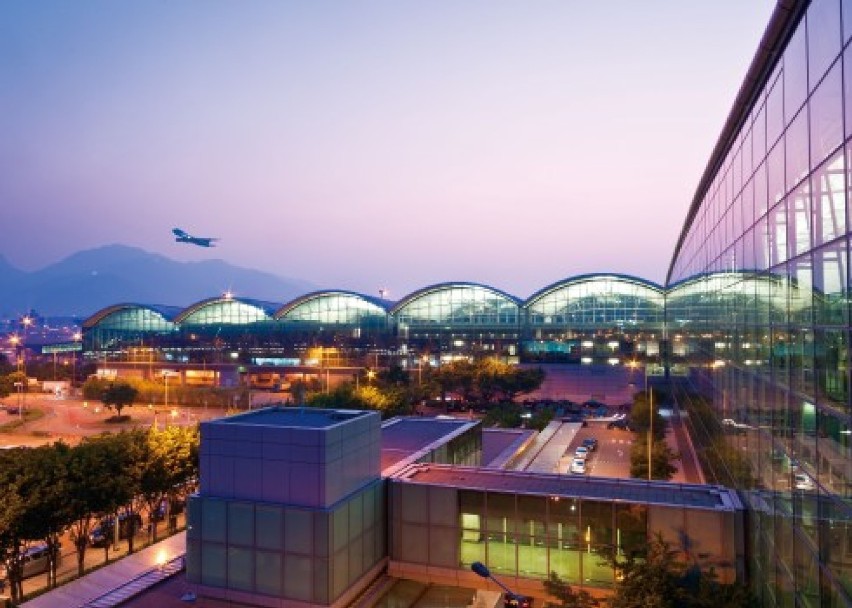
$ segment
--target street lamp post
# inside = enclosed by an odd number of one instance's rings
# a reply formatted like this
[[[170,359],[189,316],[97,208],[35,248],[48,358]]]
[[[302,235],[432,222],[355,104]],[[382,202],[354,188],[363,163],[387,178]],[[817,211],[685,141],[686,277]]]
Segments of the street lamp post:
[[[76,347],[72,354],[72,379],[71,381],[72,395],[74,391],[74,387],[76,383],[76,370],[77,352]],[[76,344],[82,340],[82,335],[80,332],[76,332],[73,336],[74,343]]]
[[[504,607],[507,608],[531,608],[532,604],[532,598],[523,595],[517,594],[512,591],[503,583],[491,575],[490,570],[482,562],[474,562],[471,566],[472,571],[482,578],[489,579],[495,583],[504,590],[505,594],[504,599]]]
[[[654,417],[653,396],[653,392],[648,390],[648,378],[647,367],[646,365],[645,376],[645,384],[646,396],[648,397],[649,411],[649,427],[648,450],[648,480],[652,481],[652,454],[654,438],[653,431]]]

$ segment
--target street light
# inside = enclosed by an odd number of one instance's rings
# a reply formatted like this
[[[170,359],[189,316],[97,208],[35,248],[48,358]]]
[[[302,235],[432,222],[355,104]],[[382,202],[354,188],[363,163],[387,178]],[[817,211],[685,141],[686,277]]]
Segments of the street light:
[[[72,382],[71,380],[72,393],[73,395],[73,390],[76,383],[76,367],[77,355],[76,344],[82,340],[82,333],[78,331],[73,334],[73,339],[75,346],[75,348],[72,354]]]
[[[510,590],[507,586],[491,575],[489,569],[482,562],[474,562],[471,566],[472,571],[481,577],[491,580],[504,590],[505,594],[504,599],[504,608],[531,608],[532,604],[532,598],[523,595],[517,594]]]

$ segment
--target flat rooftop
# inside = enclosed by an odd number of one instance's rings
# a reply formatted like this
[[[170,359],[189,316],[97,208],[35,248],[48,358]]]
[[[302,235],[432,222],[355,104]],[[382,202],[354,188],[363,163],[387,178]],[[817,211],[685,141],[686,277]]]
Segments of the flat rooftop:
[[[479,422],[465,419],[422,417],[400,417],[390,419],[382,424],[381,433],[381,469],[384,473],[390,468],[410,459],[417,459],[429,451],[445,443],[466,430],[475,426]]]
[[[273,406],[211,421],[214,424],[241,425],[248,425],[318,429],[330,427],[353,419],[371,414],[371,411],[324,409],[314,408],[297,408],[277,406]]]
[[[411,464],[391,476],[396,481],[483,491],[497,491],[565,498],[575,498],[664,505],[717,510],[734,510],[744,508],[734,492],[721,486],[670,483],[658,481],[648,481],[548,474],[429,464]]]

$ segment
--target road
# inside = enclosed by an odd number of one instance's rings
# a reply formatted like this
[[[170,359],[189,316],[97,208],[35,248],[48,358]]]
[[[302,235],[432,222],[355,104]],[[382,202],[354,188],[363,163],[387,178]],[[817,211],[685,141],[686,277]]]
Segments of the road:
[[[36,408],[44,411],[44,416],[37,420],[29,422],[11,432],[0,434],[0,446],[18,445],[31,446],[43,445],[60,439],[73,444],[83,437],[113,431],[135,428],[148,428],[154,423],[161,427],[166,424],[193,425],[200,421],[224,416],[224,408],[202,408],[196,407],[135,405],[123,409],[122,413],[130,416],[129,422],[117,424],[106,421],[115,413],[105,408],[100,402],[74,398],[57,399],[51,395],[39,394],[28,394],[25,401],[25,408]],[[0,411],[0,424],[15,421],[17,414]],[[0,400],[0,404],[11,407],[18,407],[14,395]]]

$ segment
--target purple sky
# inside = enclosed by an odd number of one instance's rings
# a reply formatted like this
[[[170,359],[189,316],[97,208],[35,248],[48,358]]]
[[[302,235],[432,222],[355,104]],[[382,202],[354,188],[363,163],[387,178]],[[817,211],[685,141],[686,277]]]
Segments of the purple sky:
[[[544,285],[581,272],[615,271],[663,281],[689,202],[774,5],[772,0],[567,2],[396,2],[50,2],[3,1],[0,10],[0,251],[16,267],[34,270],[82,249],[113,243],[133,245],[180,260],[218,259],[328,286],[374,293],[384,285],[393,299],[436,281],[469,280],[487,283],[524,298]],[[174,243],[172,227],[222,239],[215,250]]]

